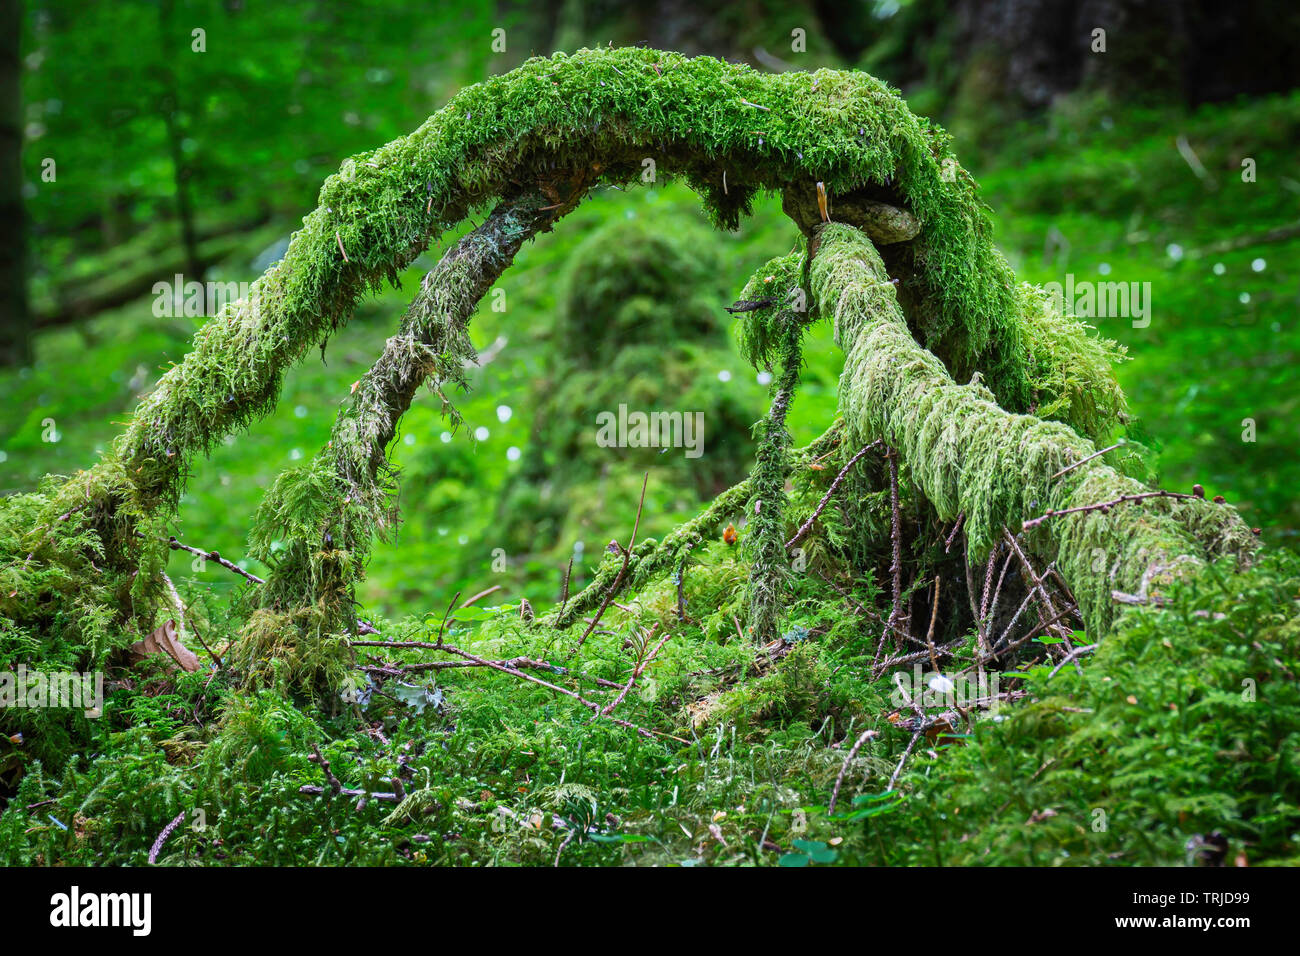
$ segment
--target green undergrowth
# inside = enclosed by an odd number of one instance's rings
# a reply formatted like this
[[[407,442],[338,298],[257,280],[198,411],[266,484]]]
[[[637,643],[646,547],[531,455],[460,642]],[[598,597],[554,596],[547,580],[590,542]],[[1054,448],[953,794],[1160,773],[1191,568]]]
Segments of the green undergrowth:
[[[1077,675],[1067,668],[1054,676],[1046,666],[1027,668],[1024,685],[1032,699],[997,723],[979,723],[975,735],[918,761],[901,785],[908,791],[895,812],[866,826],[856,857],[861,862],[1004,865],[1184,865],[1192,861],[1187,842],[1217,832],[1228,838],[1228,865],[1295,865],[1300,859],[1300,718],[1300,593],[1295,557],[1285,554],[1270,557],[1246,576],[1213,567],[1174,588],[1168,607],[1131,612]]]
[[[1187,842],[1217,830],[1252,866],[1296,861],[1300,699],[1294,677],[1300,658],[1296,561],[1271,557],[1245,576],[1211,571],[1172,591],[1168,607],[1131,613],[1076,676],[1068,668],[1051,677],[1039,650],[999,675],[1003,686],[1027,695],[1014,707],[969,710],[974,723],[925,739],[893,793],[887,783],[908,740],[889,675],[873,683],[866,672],[875,637],[814,574],[801,576],[794,589],[790,628],[775,647],[758,652],[735,632],[729,605],[746,571],[734,545],[709,544],[683,585],[691,622],[675,621],[676,587],[669,575],[641,591],[570,657],[576,634],[528,623],[509,604],[456,615],[444,639],[482,657],[528,655],[554,664],[534,675],[596,697],[596,678],[621,683],[655,622],[674,634],[617,713],[661,735],[649,740],[546,688],[504,674],[457,669],[387,681],[377,692],[359,678],[353,698],[309,706],[276,689],[236,694],[222,674],[144,675],[113,692],[84,752],[56,773],[32,762],[0,817],[0,859],[7,863],[142,864],[168,821],[185,815],[158,858],[161,865],[272,864],[551,865],[693,865],[865,863],[1176,865],[1188,862]],[[329,786],[311,754],[318,745],[343,786],[391,793],[391,776],[402,777],[406,796],[401,803],[303,795],[299,786]],[[432,639],[442,616],[377,624],[389,639]],[[850,744],[866,729],[876,732],[849,765],[834,814],[826,809]],[[430,651],[389,655],[389,661],[430,660]],[[882,607],[869,582],[856,593]]]
[[[882,464],[868,455],[848,478],[862,493],[837,499],[819,518],[792,573],[780,637],[761,648],[745,633],[748,525],[743,494],[710,518],[687,566],[659,570],[622,595],[576,652],[584,624],[558,628],[513,602],[452,612],[373,622],[386,640],[443,640],[483,659],[527,657],[550,666],[525,673],[604,703],[624,681],[664,633],[670,636],[614,715],[650,733],[612,723],[566,695],[506,673],[464,667],[384,677],[353,670],[337,696],[302,699],[293,654],[252,643],[214,675],[207,663],[195,675],[110,668],[104,717],[79,722],[75,756],[32,754],[30,732],[0,755],[13,778],[0,822],[0,862],[141,865],[168,822],[183,817],[157,858],[160,865],[276,864],[531,865],[722,865],[943,862],[1125,865],[1186,863],[1186,841],[1218,830],[1253,865],[1294,860],[1300,707],[1294,676],[1300,661],[1300,576],[1295,558],[1272,554],[1244,576],[1212,567],[1167,593],[1168,607],[1130,611],[1076,676],[1068,667],[1050,677],[1042,640],[1002,662],[999,688],[1022,696],[1015,704],[969,708],[969,726],[942,699],[922,698],[926,715],[949,714],[952,723],[925,737],[893,792],[887,786],[911,735],[894,680],[931,677],[928,662],[895,666],[872,679],[880,619],[888,612],[888,497],[872,490]],[[792,453],[789,527],[805,520],[854,451],[831,430],[831,454]],[[963,560],[924,539],[936,519],[900,475],[908,573],[956,578]],[[945,675],[967,669],[976,640],[958,606],[942,603],[934,640],[956,646]],[[343,787],[390,793],[397,775],[406,795],[400,802],[302,794],[300,786],[330,787],[312,754],[318,745]],[[433,651],[359,647],[359,668],[456,659]],[[239,691],[239,672],[261,664],[263,690]],[[269,643],[298,630],[268,617],[259,626]],[[847,751],[866,730],[875,732],[845,769]],[[827,810],[841,769],[845,775],[834,812]],[[729,544],[720,531],[734,521],[740,540]],[[198,626],[220,627],[216,611]]]
[[[1294,860],[1296,565],[1275,555],[1245,573],[1207,564],[1171,591],[1155,581],[1162,608],[1126,609],[1112,630],[1111,582],[1147,593],[1143,567],[1100,568],[1146,543],[1195,544],[1204,558],[1251,540],[1217,503],[1163,500],[1094,512],[1086,503],[1142,487],[1116,470],[1134,465],[1128,448],[1087,468],[1074,467],[1128,423],[1124,399],[1109,372],[1121,351],[1011,279],[969,175],[948,162],[948,139],[870,77],[834,73],[766,75],[710,60],[623,49],[541,60],[463,92],[416,133],[349,161],[251,297],[202,325],[187,356],[163,375],[96,468],[7,499],[0,513],[0,663],[104,669],[110,695],[99,719],[13,709],[0,721],[0,861],[24,863],[142,863],[170,820],[182,821],[160,852],[163,864],[267,863],[658,864],[977,862],[1173,863],[1196,836],[1219,831],[1252,864]],[[192,556],[166,547],[196,454],[222,451],[279,400],[281,417],[349,400],[384,331],[342,329],[363,292],[384,296],[371,314],[397,315],[381,284],[399,280],[430,239],[502,195],[514,173],[562,207],[574,190],[632,185],[649,152],[697,192],[714,223],[734,228],[767,191],[824,180],[833,199],[857,189],[912,209],[924,230],[907,248],[874,247],[842,224],[810,231],[823,248],[804,277],[800,249],[760,267],[741,297],[774,296],[737,321],[746,388],[718,389],[733,358],[719,330],[716,302],[743,271],[702,238],[661,242],[662,219],[603,231],[575,252],[556,320],[519,334],[546,345],[508,355],[520,409],[486,396],[461,413],[480,445],[444,429],[433,401],[405,420],[393,446],[358,449],[402,474],[403,513],[422,516],[407,549],[376,550],[374,566],[403,589],[404,614],[358,600],[378,641],[446,641],[476,658],[524,661],[522,673],[459,666],[472,659],[436,648],[348,645],[362,550],[318,532],[342,486],[326,452],[272,481],[249,542],[307,601],[275,603],[209,560],[180,582],[196,629],[212,646],[195,675],[126,665],[118,651],[172,612],[161,572]],[[1019,703],[990,709],[919,705],[944,722],[915,738],[894,681],[911,666],[876,664],[932,638],[952,675],[976,667],[972,572],[1002,527],[1048,506],[1085,506],[1028,538],[1038,558],[1057,559],[1078,595],[1097,654],[1052,676],[1043,662],[1060,636],[1032,635],[989,667]],[[709,409],[724,436],[705,465],[583,458],[588,419],[631,399],[653,409],[665,397]],[[807,330],[786,301],[808,278],[847,353],[841,421],[810,445],[790,451],[800,430],[829,421],[827,323]],[[898,559],[906,592],[891,596],[889,467],[878,450],[848,462],[873,437],[901,449]],[[281,394],[288,368],[328,340],[343,368]],[[476,569],[501,551],[511,587],[456,610]],[[316,746],[343,787],[398,794],[396,800],[333,797]],[[493,517],[455,515],[467,501],[505,488],[504,504]],[[1027,589],[1017,570],[989,624],[1001,627]],[[646,520],[630,557],[623,554],[644,471]],[[504,355],[506,323],[486,316],[482,351]],[[309,458],[331,433],[318,421],[288,457]],[[749,375],[772,374],[771,411],[751,433],[762,406]],[[912,645],[882,640],[884,618],[905,618]],[[786,425],[795,384],[818,413]],[[570,593],[556,594],[566,556],[579,566]],[[643,667],[613,717],[597,713]],[[485,467],[477,452],[495,438],[491,453],[521,465]],[[783,543],[807,519],[812,530],[790,553]],[[824,510],[820,499],[843,468],[843,488]],[[555,301],[525,288],[537,316]],[[206,486],[207,504],[228,504],[218,486]],[[917,743],[896,790],[888,781]]]

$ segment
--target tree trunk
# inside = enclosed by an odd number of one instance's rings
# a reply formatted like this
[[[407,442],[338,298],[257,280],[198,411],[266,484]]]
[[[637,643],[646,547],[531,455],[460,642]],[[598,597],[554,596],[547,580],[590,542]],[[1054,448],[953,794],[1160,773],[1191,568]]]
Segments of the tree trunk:
[[[373,537],[386,535],[397,523],[392,494],[395,476],[387,458],[387,449],[421,385],[430,380],[443,402],[443,413],[455,424],[461,419],[443,392],[443,385],[462,384],[463,359],[475,356],[465,328],[480,300],[512,262],[523,244],[572,208],[586,189],[574,188],[570,201],[555,205],[539,192],[501,202],[481,225],[454,245],[424,278],[398,333],[386,342],[383,353],[358,383],[334,426],[331,440],[310,465],[280,478],[259,507],[252,538],[255,556],[272,561],[272,543],[285,534],[288,546],[274,559],[275,569],[260,595],[263,605],[284,609],[315,606],[326,612],[325,628],[352,628],[351,586],[359,578]],[[314,522],[284,521],[302,498],[302,482],[312,483]]]
[[[19,0],[0,0],[0,77],[0,366],[18,366],[30,363],[32,356],[26,280],[26,225],[23,199],[21,69],[20,37],[22,30],[22,8]]]

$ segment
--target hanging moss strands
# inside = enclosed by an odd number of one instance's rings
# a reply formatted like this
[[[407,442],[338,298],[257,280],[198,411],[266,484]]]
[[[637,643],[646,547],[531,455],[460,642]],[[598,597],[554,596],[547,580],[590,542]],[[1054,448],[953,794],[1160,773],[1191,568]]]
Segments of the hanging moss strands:
[[[785,422],[799,382],[802,360],[802,338],[810,316],[807,292],[802,286],[804,255],[798,251],[763,265],[742,291],[738,307],[742,316],[738,336],[742,353],[757,369],[769,371],[778,364],[781,374],[773,386],[769,413],[756,427],[758,442],[753,477],[753,496],[750,508],[747,548],[751,563],[747,595],[750,629],[756,640],[769,642],[777,637],[789,571],[789,559],[785,548],[787,503],[785,487],[789,466],[791,437]]]

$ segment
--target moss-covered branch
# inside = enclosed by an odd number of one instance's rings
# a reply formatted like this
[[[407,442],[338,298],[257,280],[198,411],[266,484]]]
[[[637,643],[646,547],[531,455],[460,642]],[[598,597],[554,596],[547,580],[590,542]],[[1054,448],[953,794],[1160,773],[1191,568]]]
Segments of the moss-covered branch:
[[[392,496],[396,477],[386,452],[420,387],[429,380],[443,402],[443,412],[457,425],[461,419],[443,390],[455,384],[464,388],[463,363],[475,355],[465,328],[480,300],[512,262],[524,242],[546,228],[574,203],[553,204],[538,190],[500,203],[482,224],[458,241],[425,277],[396,334],[386,342],[384,351],[355,387],[336,420],[331,440],[308,466],[285,473],[277,480],[260,505],[251,538],[254,556],[275,566],[272,575],[259,594],[262,605],[282,609],[317,606],[326,612],[326,628],[350,627],[352,584],[360,577],[372,539],[392,529],[398,520]]]
[[[956,385],[942,363],[913,339],[878,251],[859,230],[832,222],[818,229],[809,273],[815,302],[822,313],[834,318],[836,339],[846,354],[839,404],[850,428],[861,439],[882,439],[900,450],[920,488],[945,521],[965,513],[965,531],[972,557],[984,556],[1005,525],[1017,529],[1026,517],[1148,490],[1095,458],[1056,477],[1064,468],[1095,453],[1094,445],[1065,425],[1003,410],[983,385]],[[1031,544],[1056,564],[1074,592],[1091,628],[1105,629],[1111,618],[1111,589],[1136,590],[1153,565],[1169,566],[1176,558],[1250,553],[1253,538],[1232,507],[1195,500],[1157,498],[1121,506],[1107,512],[1091,511],[1062,515],[1032,530]]]
[[[223,310],[199,332],[187,359],[167,373],[139,408],[113,452],[132,486],[118,492],[174,507],[188,462],[226,434],[264,414],[274,403],[283,371],[348,318],[363,292],[397,276],[438,234],[462,221],[468,211],[510,193],[522,182],[545,187],[559,179],[598,175],[605,182],[634,182],[651,159],[665,175],[683,175],[718,224],[733,228],[759,192],[822,181],[832,200],[869,188],[922,225],[911,246],[918,322],[929,337],[942,338],[953,362],[980,367],[1007,408],[1026,410],[1034,400],[1034,361],[1069,365],[1070,356],[1025,355],[1026,335],[1017,325],[1018,297],[1008,267],[992,247],[990,221],[970,179],[951,158],[948,135],[914,114],[888,85],[859,72],[761,74],[746,66],[643,49],[620,49],[533,59],[516,70],[464,90],[414,133],[347,161],[322,187],[319,206],[294,236],[284,259],[254,284],[250,297]],[[1106,424],[1104,419],[1073,424],[1089,428]]]
[[[286,370],[348,320],[361,296],[398,276],[434,238],[461,222],[471,210],[523,191],[539,190],[552,208],[569,208],[593,183],[635,183],[652,161],[661,176],[679,176],[695,189],[716,224],[734,228],[761,191],[802,192],[822,183],[832,210],[864,217],[898,263],[908,322],[921,343],[957,374],[978,369],[1005,409],[1022,412],[1035,405],[1093,437],[1108,433],[1123,416],[1123,400],[1108,369],[1113,351],[1015,282],[992,244],[990,220],[971,179],[952,159],[948,135],[911,112],[895,90],[860,72],[761,74],[746,66],[644,49],[620,49],[532,59],[514,71],[466,89],[412,134],[349,160],[322,187],[319,207],[306,217],[282,260],[254,283],[247,299],[227,306],[200,330],[188,355],[161,378],[100,464],[54,492],[44,505],[49,519],[80,505],[103,541],[105,566],[131,577],[162,562],[152,531],[141,545],[140,528],[172,518],[194,457],[273,408]],[[376,387],[368,425],[342,419],[344,458],[302,469],[276,489],[262,517],[288,525],[278,503],[293,499],[307,509],[289,539],[311,544],[298,565],[313,574],[294,593],[341,597],[357,573],[348,543],[365,540],[384,514],[385,493],[357,475],[381,475],[382,440],[405,407],[400,394]],[[133,588],[134,610],[149,616],[151,575],[142,573]],[[347,497],[350,484],[362,492],[344,513],[326,521],[323,505]],[[329,588],[318,578],[325,560],[340,562]],[[271,586],[265,590],[277,602],[289,594]]]

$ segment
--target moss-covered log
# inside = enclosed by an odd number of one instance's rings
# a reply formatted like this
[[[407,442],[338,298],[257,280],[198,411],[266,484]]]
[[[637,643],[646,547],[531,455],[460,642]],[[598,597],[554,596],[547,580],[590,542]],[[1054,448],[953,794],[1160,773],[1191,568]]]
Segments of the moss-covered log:
[[[284,258],[254,283],[247,299],[226,307],[199,331],[190,354],[162,377],[103,460],[44,500],[47,521],[78,508],[100,533],[108,571],[129,576],[161,566],[163,544],[156,528],[173,516],[193,457],[273,408],[284,372],[347,320],[362,294],[396,278],[433,239],[462,221],[471,210],[523,191],[541,193],[556,210],[573,204],[593,185],[636,183],[651,162],[660,176],[680,176],[697,191],[715,224],[732,228],[764,189],[800,195],[820,184],[833,210],[857,217],[901,265],[906,324],[939,365],[962,378],[978,370],[1004,409],[1058,418],[1090,436],[1106,436],[1123,417],[1124,400],[1109,371],[1114,351],[1014,279],[992,244],[990,220],[971,179],[952,158],[948,135],[914,114],[889,86],[859,72],[760,74],[749,67],[643,49],[621,49],[533,59],[518,69],[465,90],[411,135],[347,161],[322,187],[319,206],[293,237]],[[379,368],[365,426],[348,411],[339,422],[341,446],[279,484],[259,517],[253,541],[266,543],[283,530],[302,550],[279,564],[298,568],[307,578],[267,588],[267,599],[277,606],[326,593],[340,607],[364,545],[386,514],[386,494],[359,476],[369,473],[382,485],[383,440],[407,404],[379,382],[389,374]],[[158,589],[152,572],[137,574],[130,613],[148,620]],[[342,514],[325,515],[352,483],[364,489]],[[807,230],[806,203],[791,214]],[[285,500],[302,506],[291,521]],[[23,561],[17,548],[3,559]]]
[[[525,183],[555,192],[562,182],[594,175],[607,184],[635,182],[651,159],[663,175],[680,175],[699,192],[716,223],[733,228],[758,192],[821,181],[832,198],[868,189],[922,225],[910,246],[915,269],[916,324],[956,369],[980,368],[1006,408],[1020,410],[1061,396],[1043,394],[1062,368],[1087,376],[1095,394],[1109,396],[1094,411],[1066,402],[1061,414],[1085,431],[1110,428],[1121,402],[1098,355],[1060,354],[1038,326],[1074,325],[1050,313],[1022,328],[1023,306],[1005,261],[993,250],[989,218],[971,180],[951,155],[948,135],[914,114],[890,87],[863,73],[827,71],[765,75],[744,66],[644,49],[621,49],[531,60],[516,70],[465,90],[412,134],[348,161],[321,189],[320,206],[305,219],[282,260],[254,284],[248,299],[228,306],[198,333],[191,353],[160,380],[110,454],[130,483],[110,493],[174,507],[191,457],[273,407],[283,372],[348,318],[363,292],[397,276],[436,236],[463,220],[470,210],[506,195]],[[113,466],[105,465],[95,483],[113,485]]]
[[[809,272],[814,300],[823,314],[834,319],[836,340],[847,355],[840,388],[840,406],[851,431],[862,440],[882,439],[899,450],[916,483],[946,521],[965,514],[965,532],[972,558],[982,558],[1006,525],[1018,531],[1027,518],[1151,491],[1145,485],[1116,471],[1094,456],[1093,444],[1065,425],[1003,410],[985,386],[956,384],[942,363],[913,339],[880,255],[865,234],[843,223],[830,223],[816,229]],[[1254,544],[1250,531],[1230,506],[1201,500],[1159,498],[1051,517],[1027,534],[1033,549],[1058,565],[1092,628],[1104,630],[1112,618],[1112,589],[1131,591],[1185,559],[1196,562],[1226,554],[1249,555]]]

